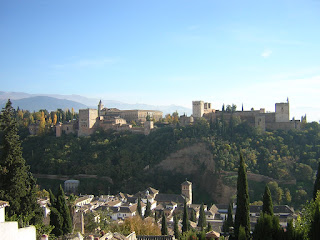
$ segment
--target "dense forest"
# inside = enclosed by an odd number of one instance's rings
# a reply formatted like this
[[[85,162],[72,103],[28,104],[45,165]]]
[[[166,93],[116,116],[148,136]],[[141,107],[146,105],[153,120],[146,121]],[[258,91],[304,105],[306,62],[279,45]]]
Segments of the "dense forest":
[[[240,150],[246,161],[248,172],[269,177],[273,179],[269,184],[274,200],[276,204],[287,204],[298,206],[311,197],[315,175],[320,157],[320,133],[319,123],[302,123],[302,130],[279,131],[272,131],[260,132],[234,116],[228,123],[222,118],[215,121],[208,121],[201,119],[191,126],[181,127],[176,119],[166,126],[161,125],[148,136],[126,132],[104,131],[100,130],[91,136],[80,138],[74,135],[64,135],[57,139],[52,131],[48,130],[44,133],[34,136],[28,136],[26,126],[18,109],[17,114],[18,124],[20,119],[20,130],[24,157],[34,173],[74,176],[78,174],[97,175],[95,179],[89,179],[81,180],[81,192],[98,194],[110,192],[115,193],[121,191],[132,193],[151,186],[165,192],[179,192],[181,182],[187,177],[192,181],[195,176],[188,176],[174,172],[163,172],[155,167],[171,154],[181,149],[187,148],[199,142],[206,144],[207,148],[212,154],[215,165],[215,174],[230,186],[235,187],[236,176],[228,173],[236,172]],[[249,180],[250,198],[251,203],[261,199],[264,183]],[[32,114],[39,117],[48,116],[46,120],[52,117],[56,121],[55,114],[62,117],[67,115],[70,120],[74,115],[67,112],[63,114],[58,112],[49,114],[44,111],[37,113]],[[196,191],[199,196],[198,200],[208,202],[215,202],[206,192]],[[43,187],[47,187],[53,183],[46,179],[38,179],[38,183]]]

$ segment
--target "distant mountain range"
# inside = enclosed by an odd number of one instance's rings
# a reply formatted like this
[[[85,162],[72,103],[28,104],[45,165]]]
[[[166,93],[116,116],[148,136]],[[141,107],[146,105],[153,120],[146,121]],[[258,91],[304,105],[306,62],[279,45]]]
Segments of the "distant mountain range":
[[[91,108],[97,108],[100,99],[89,98],[78,95],[70,95],[48,94],[31,94],[20,92],[6,92],[0,91],[0,104],[1,108],[4,107],[8,99],[11,99],[13,107],[31,111],[38,111],[41,109],[45,109],[49,111],[54,111],[58,109],[70,109],[73,107],[76,112],[80,109]],[[191,109],[180,106],[175,105],[161,106],[157,106],[145,104],[130,104],[112,100],[107,100],[101,99],[105,107],[112,108],[117,108],[123,110],[141,109],[142,110],[158,110],[162,111],[164,115],[169,113],[171,114],[176,111],[181,115],[184,114],[191,115]]]

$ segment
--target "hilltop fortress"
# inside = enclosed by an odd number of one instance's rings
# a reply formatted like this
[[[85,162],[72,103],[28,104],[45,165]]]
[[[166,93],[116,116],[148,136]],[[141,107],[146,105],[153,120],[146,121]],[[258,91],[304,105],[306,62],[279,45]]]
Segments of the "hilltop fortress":
[[[64,123],[60,123],[55,126],[56,130],[56,136],[59,137],[64,132],[65,134],[76,133],[80,136],[89,136],[99,129],[107,130],[111,129],[119,131],[127,130],[136,133],[148,135],[154,128],[154,121],[156,122],[162,119],[163,114],[161,111],[151,110],[120,110],[116,108],[104,108],[101,99],[98,105],[98,109],[79,109],[79,120]],[[250,126],[258,128],[262,131],[271,130],[276,130],[280,129],[285,130],[296,129],[300,130],[301,126],[301,120],[290,119],[290,114],[289,101],[286,102],[278,103],[275,104],[275,112],[266,112],[264,108],[257,110],[252,109],[248,111],[240,110],[242,111],[236,111],[235,107],[227,106],[227,109],[217,110],[213,109],[211,103],[200,101],[192,101],[192,114],[189,118],[185,115],[180,116],[179,120],[180,126],[186,126],[192,124],[202,117],[209,121],[223,120],[230,123],[231,118],[237,117],[242,121],[246,121]],[[30,134],[36,134],[36,126],[31,125],[29,129]]]
[[[162,117],[163,112],[154,110],[120,110],[116,108],[104,108],[101,99],[98,105],[98,109],[79,109],[79,120],[76,126],[73,122],[56,125],[56,135],[57,137],[61,136],[62,132],[69,133],[73,133],[77,132],[79,136],[88,136],[90,135],[100,128],[104,130],[113,129],[119,131],[126,130],[131,131],[136,133],[149,134],[154,127],[153,123],[154,122],[150,120],[159,121]],[[134,124],[143,125],[143,127],[135,127]]]
[[[230,109],[226,110],[222,109],[222,111],[216,110],[211,108],[211,103],[200,101],[193,101],[192,103],[193,117],[195,120],[203,117],[209,121],[223,118],[224,120],[229,122],[231,117],[239,117],[242,121],[246,121],[251,126],[261,129],[262,131],[271,130],[276,130],[280,129],[284,130],[297,129],[299,130],[301,126],[300,120],[290,120],[289,100],[287,98],[287,102],[277,103],[275,105],[275,112],[266,112],[264,108],[260,108],[260,110],[255,110],[253,109],[249,111],[237,111]]]

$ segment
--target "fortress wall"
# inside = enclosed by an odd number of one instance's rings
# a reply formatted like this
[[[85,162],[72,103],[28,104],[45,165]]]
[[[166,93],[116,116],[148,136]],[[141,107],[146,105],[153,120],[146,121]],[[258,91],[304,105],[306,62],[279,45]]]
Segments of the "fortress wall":
[[[274,112],[272,113],[267,113],[263,114],[265,115],[265,122],[268,123],[274,123],[275,121],[275,113]]]
[[[259,114],[261,115],[257,115],[255,118],[255,127],[258,128],[259,128],[263,131],[265,131],[265,115],[263,114]]]
[[[206,118],[209,122],[210,121],[212,117],[213,120],[217,119],[215,118],[222,119],[222,116],[226,122],[229,122],[231,117],[240,117],[241,121],[247,121],[250,125],[255,126],[255,116],[259,115],[260,113],[260,111],[237,111],[232,113],[228,112],[217,111],[212,113],[206,114],[202,117]]]
[[[266,129],[269,130],[276,130],[281,129],[287,131],[291,129],[297,129],[299,130],[301,125],[300,121],[291,121],[287,122],[278,122],[270,123],[266,123]]]

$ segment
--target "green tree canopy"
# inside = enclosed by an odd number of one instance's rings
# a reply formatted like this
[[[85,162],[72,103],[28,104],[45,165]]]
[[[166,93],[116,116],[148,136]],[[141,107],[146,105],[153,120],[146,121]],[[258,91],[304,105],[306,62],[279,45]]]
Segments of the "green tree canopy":
[[[9,202],[10,206],[7,211],[9,217],[15,216],[26,224],[30,222],[34,224],[36,215],[40,213],[40,210],[36,198],[36,191],[37,193],[36,183],[32,175],[29,171],[29,167],[26,164],[22,154],[21,141],[20,143],[16,120],[14,116],[14,110],[10,100],[8,100],[0,115],[0,128],[2,136],[0,150],[0,199]]]
[[[141,203],[141,199],[139,195],[137,205],[137,212],[140,217],[142,217],[142,212]]]
[[[175,214],[174,216],[174,235],[176,239],[180,239],[181,234],[179,228],[179,220]]]
[[[70,211],[69,207],[67,206],[66,199],[62,186],[60,185],[57,197],[57,205],[56,203],[57,209],[60,213],[63,219],[63,227],[62,229],[64,234],[71,233],[72,231],[72,223]]]
[[[281,239],[280,237],[281,235],[281,231],[278,217],[270,215],[271,214],[262,213],[262,214],[257,221],[253,234],[253,238],[259,240],[266,240]]]
[[[59,189],[57,194],[55,197],[51,190],[49,190],[50,202],[51,206],[50,208],[51,212],[50,217],[50,224],[55,227],[52,232],[54,234],[57,236],[60,236],[64,234],[71,233],[72,231],[72,221],[71,217],[70,208],[67,206],[66,199],[64,192],[61,186],[60,184]]]
[[[271,194],[269,187],[266,184],[265,191],[263,197],[263,207],[262,212],[266,214],[270,214],[269,215],[273,216],[273,206]]]
[[[200,211],[199,215],[198,224],[197,226],[201,228],[201,232],[202,231],[205,229],[206,225],[206,218],[204,210],[204,207],[203,202],[200,207]]]
[[[162,219],[161,234],[164,235],[168,235],[168,231],[166,217],[164,213],[164,211],[162,215]]]
[[[313,197],[314,201],[316,199],[317,193],[320,189],[320,163],[319,161],[318,168],[318,169],[315,182],[314,184]]]
[[[150,217],[152,214],[151,209],[151,205],[148,199],[147,202],[147,203],[145,212],[144,217]]]
[[[183,221],[182,224],[182,232],[186,232],[190,230],[190,225],[188,215],[188,211],[186,201],[184,203]]]
[[[228,207],[228,211],[227,218],[224,223],[223,228],[224,228],[224,232],[229,232],[230,227],[233,227],[234,226],[233,215],[232,207],[232,203],[230,203]]]

